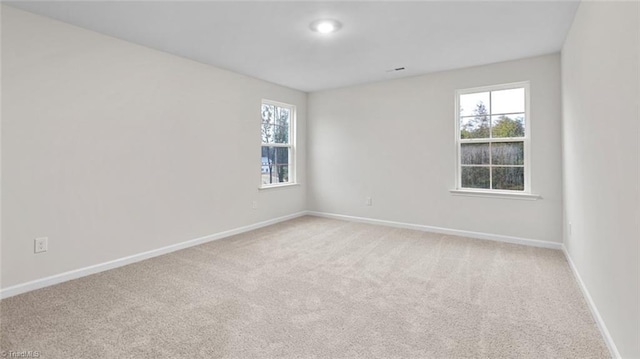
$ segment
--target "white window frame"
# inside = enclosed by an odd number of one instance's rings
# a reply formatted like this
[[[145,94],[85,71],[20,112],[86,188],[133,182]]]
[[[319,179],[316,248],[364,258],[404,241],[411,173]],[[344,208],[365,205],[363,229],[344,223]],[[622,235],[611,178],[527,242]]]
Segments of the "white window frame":
[[[267,143],[262,142],[262,135],[260,138],[260,152],[262,152],[262,147],[266,146],[271,147],[281,147],[289,149],[288,154],[289,154],[288,165],[289,173],[288,182],[275,183],[271,184],[262,184],[262,174],[261,170],[262,166],[262,158],[260,155],[260,166],[259,189],[265,189],[297,185],[296,178],[296,140],[297,136],[296,131],[297,113],[296,106],[291,104],[266,99],[262,99],[261,101],[259,110],[262,111],[262,105],[270,105],[289,109],[291,116],[289,122],[289,144]],[[262,117],[260,114],[260,126],[262,126]]]
[[[530,105],[530,86],[529,81],[520,82],[479,87],[456,90],[455,95],[455,147],[456,155],[455,178],[455,189],[451,190],[452,194],[465,195],[473,195],[493,197],[533,199],[541,198],[531,192],[531,125],[532,119]],[[518,88],[524,88],[525,96],[525,137],[501,138],[460,139],[460,96],[467,94],[505,90]],[[462,187],[461,178],[462,163],[461,162],[461,145],[464,143],[492,143],[495,142],[523,142],[524,152],[524,190],[520,191],[514,190],[490,189],[466,188]],[[490,119],[494,114],[490,112]],[[489,109],[491,109],[490,102]]]

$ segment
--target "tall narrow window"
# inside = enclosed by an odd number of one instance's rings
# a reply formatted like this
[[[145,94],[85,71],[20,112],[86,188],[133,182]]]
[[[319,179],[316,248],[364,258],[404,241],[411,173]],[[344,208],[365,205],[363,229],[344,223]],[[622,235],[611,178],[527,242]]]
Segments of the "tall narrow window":
[[[530,192],[529,134],[528,93],[529,83],[510,84],[463,90],[457,91],[456,132],[458,158],[457,169],[457,189],[469,189],[483,191],[518,191],[526,193]]]
[[[291,183],[295,183],[295,149],[294,145],[295,133],[295,106],[266,100],[263,99],[261,107],[261,132],[262,136],[261,155],[261,181],[262,187],[266,187]]]

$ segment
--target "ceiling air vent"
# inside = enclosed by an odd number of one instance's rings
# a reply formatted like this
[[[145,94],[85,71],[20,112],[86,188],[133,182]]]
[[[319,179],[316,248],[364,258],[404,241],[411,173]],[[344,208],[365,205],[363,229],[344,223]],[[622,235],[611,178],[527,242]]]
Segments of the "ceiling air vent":
[[[405,67],[400,67],[392,69],[385,71],[388,73],[392,72],[396,72],[405,70]]]

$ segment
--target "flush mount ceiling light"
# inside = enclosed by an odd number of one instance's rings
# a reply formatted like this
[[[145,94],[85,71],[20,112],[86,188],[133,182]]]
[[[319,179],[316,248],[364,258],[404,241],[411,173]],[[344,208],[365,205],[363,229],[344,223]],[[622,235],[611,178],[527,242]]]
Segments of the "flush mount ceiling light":
[[[341,28],[342,24],[336,20],[328,19],[324,19],[320,20],[316,20],[310,24],[310,28],[314,31],[324,34],[332,33],[337,31]]]

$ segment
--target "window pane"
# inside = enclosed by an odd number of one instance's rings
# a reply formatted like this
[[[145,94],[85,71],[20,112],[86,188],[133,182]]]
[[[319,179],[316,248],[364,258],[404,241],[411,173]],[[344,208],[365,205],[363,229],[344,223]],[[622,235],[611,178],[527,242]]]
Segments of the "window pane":
[[[492,170],[493,189],[510,190],[517,190],[521,191],[524,190],[524,167],[493,167]]]
[[[273,143],[283,143],[288,144],[289,142],[289,127],[287,126],[275,125],[271,127],[273,127]]]
[[[262,104],[262,143],[273,143],[274,134],[273,119],[275,115],[275,109],[273,105],[268,105]]]
[[[274,183],[284,183],[289,181],[289,166],[287,165],[278,165],[274,174],[275,178],[274,179]]]
[[[271,162],[270,162],[268,157],[269,155],[269,147],[262,147],[261,162],[261,173],[269,173],[269,167],[268,167]]]
[[[276,166],[274,166],[271,172],[263,173],[262,176],[262,184],[268,185],[269,184],[277,184],[277,173]]]
[[[477,144],[470,144],[466,143],[461,145],[461,164],[489,164],[489,143]]]
[[[274,128],[275,126],[267,120],[263,119],[261,129],[262,139],[262,143],[272,143],[274,142],[275,134]]]
[[[503,142],[501,143],[492,143],[491,147],[492,165],[524,165],[524,142]]]
[[[492,127],[492,137],[496,138],[519,137],[524,137],[525,133],[525,114],[516,114],[514,115],[507,115],[493,116],[491,121]]]
[[[269,123],[273,123],[275,114],[275,106],[266,104],[262,104],[262,121],[265,122]]]
[[[273,147],[263,146],[262,149],[262,162],[267,164],[265,165],[269,166],[275,164],[275,148]]]
[[[472,116],[489,114],[490,109],[489,108],[489,92],[479,92],[481,93],[476,93],[460,95],[460,103],[459,101],[460,109],[460,116]]]
[[[280,165],[288,165],[289,163],[289,149],[287,148],[286,148],[279,147],[275,148],[275,164]]]
[[[276,125],[283,126],[288,128],[289,127],[290,115],[290,109],[281,107],[276,107],[276,114],[275,119],[274,121]]]
[[[261,163],[262,183],[265,184],[273,183],[271,174],[275,171],[275,147],[262,146],[261,151]]]
[[[460,122],[460,134],[462,139],[479,138],[489,138],[489,116],[476,116],[474,117],[465,117],[461,118]]]
[[[287,182],[289,181],[289,148],[262,146],[261,153],[261,164],[262,184],[271,184]]]
[[[525,112],[525,99],[524,88],[513,89],[496,91],[491,91],[491,113],[494,114],[517,113],[521,113]]]
[[[262,184],[273,184],[284,183],[289,182],[289,165],[274,165],[271,172],[263,173],[262,176]]]
[[[490,185],[490,178],[489,167],[470,167],[462,166],[461,177],[461,183],[463,188],[483,188],[488,189]]]

